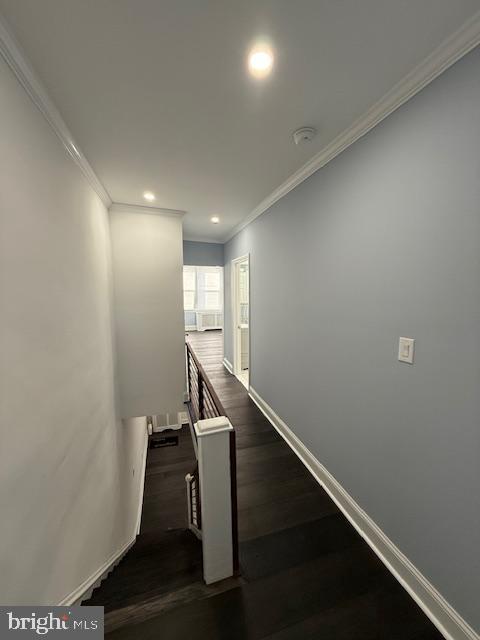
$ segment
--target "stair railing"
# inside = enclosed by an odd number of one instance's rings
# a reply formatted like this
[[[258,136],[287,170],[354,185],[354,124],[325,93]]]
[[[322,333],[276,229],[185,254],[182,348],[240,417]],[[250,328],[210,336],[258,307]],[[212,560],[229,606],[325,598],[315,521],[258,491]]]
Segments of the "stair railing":
[[[238,552],[238,532],[235,431],[228,418],[220,400],[190,344],[186,342],[186,357],[188,396],[187,406],[191,431],[197,462],[196,472],[186,475],[187,488],[189,528],[202,539],[204,578],[207,584],[238,574],[239,569]]]

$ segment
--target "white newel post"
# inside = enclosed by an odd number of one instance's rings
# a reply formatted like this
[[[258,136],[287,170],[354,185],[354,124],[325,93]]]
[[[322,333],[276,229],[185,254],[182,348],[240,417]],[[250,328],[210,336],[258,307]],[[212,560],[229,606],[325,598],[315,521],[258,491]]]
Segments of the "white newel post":
[[[233,576],[232,512],[231,503],[230,449],[230,432],[234,429],[227,417],[218,417],[210,419],[200,420],[194,425],[198,441],[198,460],[201,504],[203,560],[204,581],[208,584]]]

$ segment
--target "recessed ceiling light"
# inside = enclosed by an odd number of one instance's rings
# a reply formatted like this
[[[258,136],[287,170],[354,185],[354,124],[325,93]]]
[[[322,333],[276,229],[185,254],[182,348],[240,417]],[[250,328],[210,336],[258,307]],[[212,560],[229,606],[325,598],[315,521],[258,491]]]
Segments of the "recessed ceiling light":
[[[217,224],[221,221],[220,220],[218,216],[215,216],[211,217],[211,222],[215,224]]]
[[[155,196],[152,192],[148,191],[147,191],[143,193],[143,195],[144,199],[150,202],[154,201],[155,200]]]
[[[272,69],[274,60],[273,54],[270,48],[265,45],[256,45],[250,52],[248,58],[248,67],[251,74],[258,79],[268,76]]]

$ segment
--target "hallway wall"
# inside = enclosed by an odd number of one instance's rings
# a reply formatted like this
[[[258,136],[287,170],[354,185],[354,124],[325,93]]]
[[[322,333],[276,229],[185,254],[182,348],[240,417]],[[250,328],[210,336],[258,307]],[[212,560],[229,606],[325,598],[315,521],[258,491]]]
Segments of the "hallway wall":
[[[225,356],[232,362],[230,261],[250,252],[251,277],[251,385],[399,548],[471,625],[480,630],[478,550],[480,546],[480,428],[480,288],[480,52],[477,48],[355,144],[284,197],[225,245]],[[416,338],[415,365],[397,362],[399,336]]]
[[[114,289],[114,311],[118,360],[119,401],[122,418],[141,415],[174,414],[184,410],[183,397],[185,386],[185,357],[183,312],[182,257],[182,218],[178,215],[164,215],[147,212],[142,208],[120,205],[114,205],[110,210],[110,226],[112,245],[112,258]]]
[[[191,266],[223,266],[224,260],[224,245],[217,243],[211,243],[195,241],[183,241],[183,264]]]
[[[62,601],[70,602],[76,590],[135,537],[146,436],[145,418],[123,422],[116,418],[111,293],[110,243],[107,211],[13,74],[0,58],[0,305],[0,602],[4,604],[56,604]]]

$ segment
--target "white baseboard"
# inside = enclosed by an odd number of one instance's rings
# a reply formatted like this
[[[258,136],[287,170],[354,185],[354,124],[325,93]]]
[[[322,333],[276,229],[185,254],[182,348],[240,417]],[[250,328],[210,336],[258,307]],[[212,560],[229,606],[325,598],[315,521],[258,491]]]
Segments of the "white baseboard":
[[[250,387],[249,394],[251,398],[315,478],[328,494],[366,542],[417,603],[447,640],[480,640],[480,637],[386,535],[328,471],[254,389]]]
[[[227,371],[233,375],[233,366],[227,358],[223,358],[223,364],[227,370]]]
[[[92,593],[108,575],[118,564],[136,541],[136,535],[123,548],[116,552],[93,574],[88,578],[75,590],[58,603],[58,606],[73,606],[80,605],[82,601],[86,600],[90,597]]]
[[[142,470],[141,481],[138,499],[138,507],[135,534],[122,548],[114,553],[90,576],[73,591],[60,602],[58,606],[71,606],[80,605],[82,601],[86,600],[90,597],[92,593],[120,562],[125,555],[135,543],[140,530],[143,503],[146,463],[148,447],[148,433],[145,428],[145,438],[142,456],[142,462],[141,466]]]

